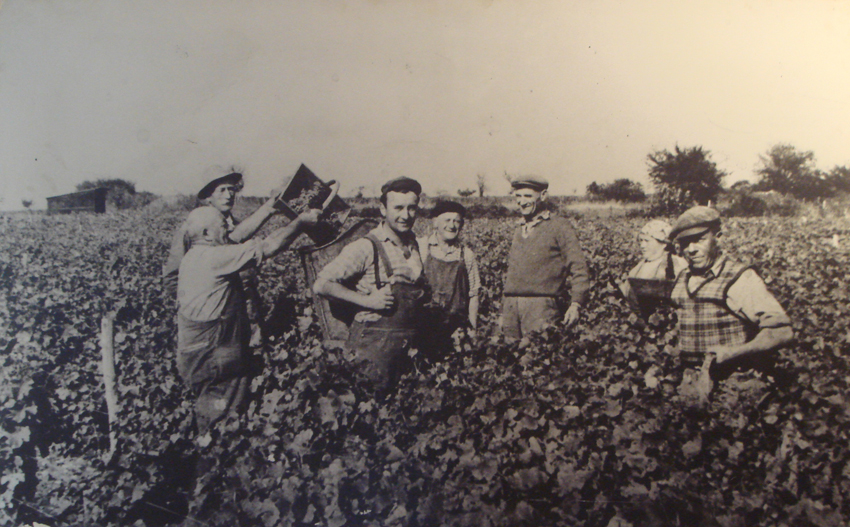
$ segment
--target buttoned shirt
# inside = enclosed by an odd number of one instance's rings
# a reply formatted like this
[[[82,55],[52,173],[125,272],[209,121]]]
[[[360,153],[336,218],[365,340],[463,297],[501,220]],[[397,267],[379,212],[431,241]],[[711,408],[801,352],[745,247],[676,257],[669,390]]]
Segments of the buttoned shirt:
[[[790,325],[790,319],[782,307],[771,293],[767,289],[763,281],[754,270],[748,269],[729,287],[726,300],[727,306],[733,313],[754,324],[760,329],[781,327]],[[703,282],[718,275],[722,269],[726,256],[720,255],[710,269],[703,275],[689,274],[687,285],[689,291],[695,291]]]
[[[447,262],[454,262],[461,259],[461,252],[463,255],[464,263],[469,283],[469,297],[476,297],[479,295],[480,283],[480,276],[476,257],[472,250],[468,247],[464,246],[459,242],[455,244],[441,244],[435,235],[433,234],[427,237],[417,238],[420,253],[423,264],[427,260],[428,254],[439,260]]]
[[[263,246],[260,240],[252,240],[245,243],[213,246],[194,244],[183,257],[179,267],[177,292],[180,314],[192,321],[211,321],[220,317],[233,292],[234,280],[238,280],[238,276],[233,276],[243,269],[261,264],[263,260]]]
[[[354,290],[367,296],[376,290],[374,251],[372,243],[365,237],[348,244],[336,258],[327,264],[317,275],[317,280],[340,282],[355,280]],[[393,279],[412,283],[418,280],[422,274],[423,266],[415,237],[412,233],[400,236],[383,223],[369,232],[380,241],[393,268]],[[382,315],[372,311],[362,310],[356,314],[355,319],[362,322],[378,320]],[[381,263],[380,268],[382,286],[389,282],[385,267]]]
[[[545,210],[535,215],[529,222],[525,217],[521,217],[518,221],[521,228],[521,234],[523,238],[527,238],[531,230],[540,223],[545,220],[550,219],[551,215],[550,210]]]
[[[177,296],[178,278],[178,272],[182,259],[192,246],[191,241],[186,232],[186,223],[184,222],[175,233],[173,238],[168,257],[163,267],[163,280],[165,289],[173,295]],[[234,230],[237,224],[231,213],[222,213],[225,219],[227,235],[226,240],[231,243],[229,236]]]

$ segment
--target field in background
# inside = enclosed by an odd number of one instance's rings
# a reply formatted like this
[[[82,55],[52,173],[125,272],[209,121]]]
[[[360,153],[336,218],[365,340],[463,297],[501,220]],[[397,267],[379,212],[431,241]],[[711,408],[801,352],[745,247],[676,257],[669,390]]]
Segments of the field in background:
[[[829,526],[850,522],[850,305],[847,275],[849,221],[760,218],[727,220],[722,241],[734,253],[754,263],[792,318],[798,341],[781,353],[780,366],[786,374],[776,391],[754,407],[692,408],[676,390],[680,376],[672,318],[665,312],[644,326],[628,310],[611,285],[636,261],[636,233],[645,219],[591,213],[572,216],[594,278],[590,301],[575,330],[552,327],[520,343],[506,343],[494,333],[513,218],[482,215],[469,223],[465,238],[482,260],[482,328],[477,336],[463,336],[454,352],[441,358],[419,353],[397,396],[378,404],[369,399],[348,355],[339,350],[323,350],[298,256],[289,251],[265,263],[260,278],[274,338],[253,387],[257,401],[247,418],[222,424],[197,445],[217,460],[193,495],[189,482],[193,435],[188,398],[173,364],[175,302],[161,294],[159,275],[172,233],[187,212],[164,209],[95,215],[0,215],[0,407],[0,523],[60,525],[192,525],[198,509],[217,511],[213,518],[197,518],[211,525],[457,526],[574,525],[717,525],[734,527],[754,525]],[[115,317],[118,378],[120,456],[107,464],[108,426],[98,363],[99,320],[106,314]],[[495,212],[509,204],[497,200],[478,205]]]

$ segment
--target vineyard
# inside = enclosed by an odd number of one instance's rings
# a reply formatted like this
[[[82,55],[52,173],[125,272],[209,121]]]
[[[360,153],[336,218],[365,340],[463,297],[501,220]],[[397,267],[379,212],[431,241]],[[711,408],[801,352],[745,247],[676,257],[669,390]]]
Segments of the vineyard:
[[[514,218],[472,219],[463,236],[479,256],[483,289],[479,333],[458,336],[454,351],[438,357],[420,351],[394,396],[375,402],[345,351],[323,349],[297,254],[290,250],[263,264],[259,281],[272,332],[253,386],[254,400],[247,416],[218,424],[209,434],[195,439],[188,394],[178,377],[173,359],[176,305],[163,294],[159,277],[171,235],[186,213],[139,212],[96,215],[7,215],[0,221],[0,525],[95,526],[503,526],[833,526],[850,524],[850,305],[847,273],[850,224],[843,220],[727,219],[721,241],[727,251],[753,263],[792,318],[797,340],[781,352],[774,389],[757,401],[723,401],[695,407],[676,390],[682,377],[671,313],[661,311],[645,322],[632,315],[613,284],[637,261],[636,233],[645,220],[572,218],[590,266],[593,288],[579,323],[574,328],[551,327],[519,342],[507,343],[494,332]],[[109,458],[109,427],[101,373],[98,337],[103,316],[114,317],[119,402],[117,455]],[[199,452],[212,463],[195,485],[191,468]]]

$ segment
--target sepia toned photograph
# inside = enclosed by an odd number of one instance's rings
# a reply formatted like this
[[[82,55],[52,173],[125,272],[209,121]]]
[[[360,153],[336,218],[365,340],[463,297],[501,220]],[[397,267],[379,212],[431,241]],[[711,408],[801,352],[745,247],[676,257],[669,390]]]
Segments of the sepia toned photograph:
[[[314,0],[146,0],[0,0],[0,525],[19,527],[309,527],[835,527],[850,524],[850,187],[850,0],[574,0]]]

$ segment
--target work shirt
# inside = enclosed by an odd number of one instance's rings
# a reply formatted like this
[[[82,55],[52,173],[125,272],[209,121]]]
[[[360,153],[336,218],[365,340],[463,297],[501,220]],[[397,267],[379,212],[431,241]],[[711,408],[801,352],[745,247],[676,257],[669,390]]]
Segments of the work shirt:
[[[339,283],[354,280],[353,290],[367,296],[376,290],[374,255],[374,247],[368,239],[362,238],[347,245],[336,258],[327,264],[317,275],[317,280],[325,280]],[[393,269],[393,280],[399,280],[410,283],[416,282],[422,276],[423,266],[415,236],[411,233],[401,236],[393,231],[383,222],[370,232],[381,242]],[[363,309],[355,315],[355,320],[363,322],[381,319],[380,313]],[[382,285],[388,283],[387,269],[380,264]]]
[[[781,327],[790,325],[790,319],[782,307],[771,293],[767,289],[763,281],[754,270],[748,269],[728,288],[726,301],[727,307],[738,316],[750,322],[760,329]],[[709,271],[702,275],[696,275],[689,273],[687,286],[689,291],[695,291],[704,281],[719,275],[727,258],[725,255],[720,255]]]
[[[469,284],[469,297],[476,297],[479,295],[480,283],[480,276],[476,256],[470,248],[464,246],[459,242],[453,245],[445,244],[440,244],[436,236],[433,234],[427,237],[417,238],[420,253],[423,264],[427,259],[428,255],[445,262],[455,262],[460,260],[462,253],[467,276]]]
[[[163,267],[163,283],[166,290],[176,297],[178,285],[178,271],[183,257],[192,246],[191,241],[186,232],[186,225],[184,221],[175,233],[173,238],[168,257]],[[229,235],[233,232],[237,224],[232,215],[222,213],[225,219],[227,234],[226,240],[230,241]]]
[[[242,244],[212,246],[208,245],[193,245],[183,257],[179,268],[177,293],[180,315],[192,321],[211,321],[221,317],[225,307],[234,293],[233,287],[242,287],[238,272],[249,267],[261,265],[263,258],[262,241],[252,240]]]

